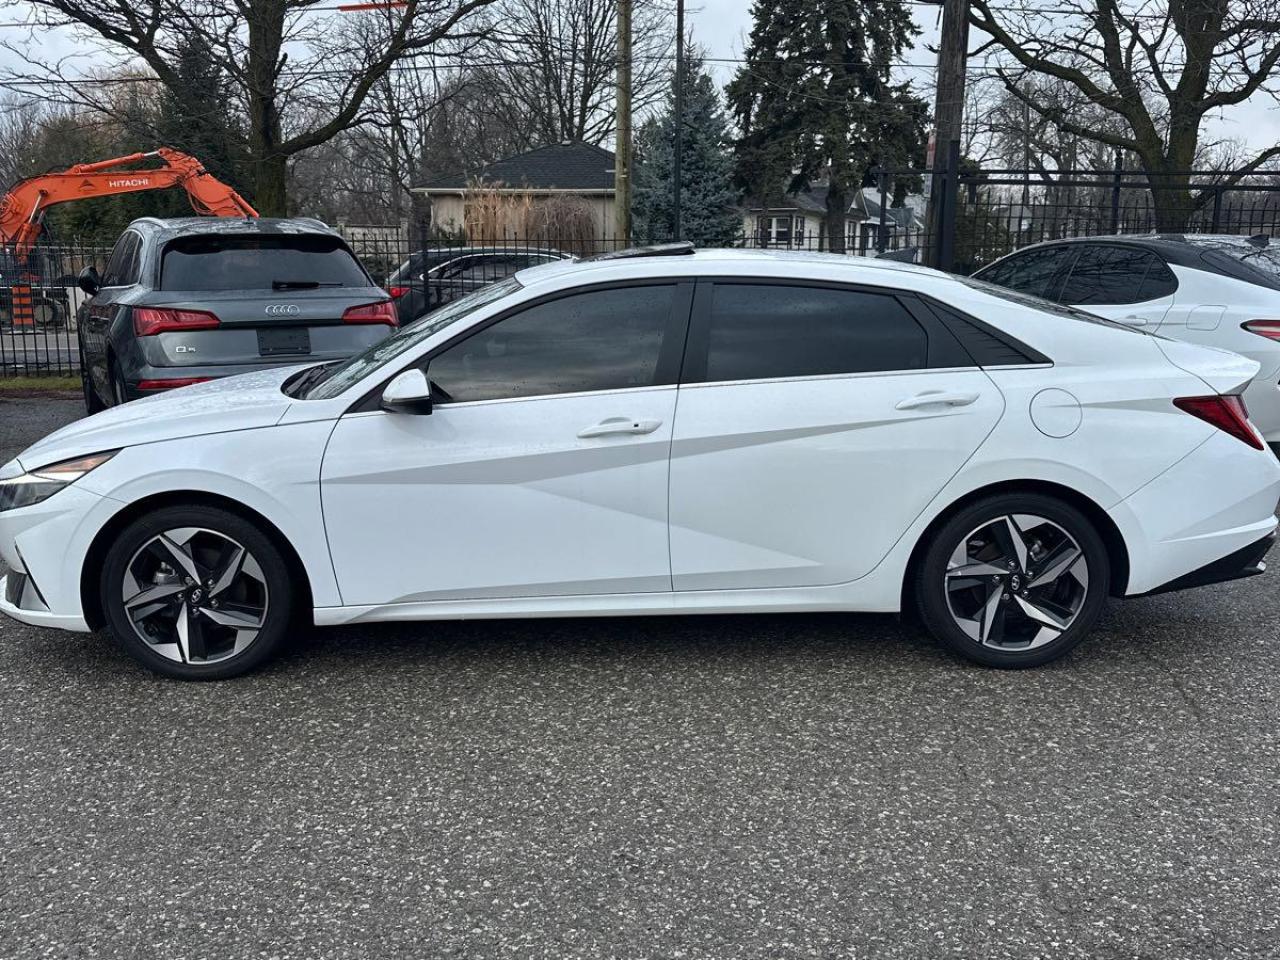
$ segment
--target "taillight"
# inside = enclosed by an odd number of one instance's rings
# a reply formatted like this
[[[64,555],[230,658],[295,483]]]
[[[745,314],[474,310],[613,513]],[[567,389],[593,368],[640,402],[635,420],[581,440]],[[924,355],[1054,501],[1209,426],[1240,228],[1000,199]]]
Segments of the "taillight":
[[[1247,331],[1274,341],[1280,341],[1280,320],[1258,320],[1247,321],[1241,325]]]
[[[411,288],[406,286],[392,286],[388,288],[389,295],[394,299],[399,299],[409,293]]]
[[[217,328],[220,324],[219,318],[212,313],[205,311],[163,308],[136,307],[132,312],[135,334],[140,337],[151,336],[165,332],[202,330]]]
[[[1176,407],[1212,425],[1258,450],[1266,449],[1263,441],[1249,421],[1247,408],[1242,398],[1236,395],[1215,395],[1198,397],[1176,398],[1172,401]]]
[[[393,301],[387,300],[373,303],[350,307],[342,314],[342,322],[348,324],[385,324],[393,327],[398,326],[398,317]]]
[[[210,381],[211,377],[188,377],[184,378],[161,379],[153,380],[148,379],[140,380],[137,385],[138,390],[164,390],[177,388]]]

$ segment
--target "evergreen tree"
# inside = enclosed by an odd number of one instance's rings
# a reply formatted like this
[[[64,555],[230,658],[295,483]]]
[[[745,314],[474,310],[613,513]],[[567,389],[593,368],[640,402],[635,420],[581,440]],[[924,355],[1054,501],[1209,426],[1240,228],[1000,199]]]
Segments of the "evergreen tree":
[[[233,103],[230,79],[213,54],[205,37],[198,33],[191,33],[181,39],[175,53],[175,84],[164,89],[160,97],[154,135],[162,142],[155,145],[169,146],[198,158],[209,173],[236,189],[252,201],[245,188],[248,181],[248,159],[244,147],[246,134]],[[186,215],[192,212],[185,196],[180,190],[176,196],[167,197],[175,212],[170,215]]]
[[[727,89],[729,105],[742,133],[736,146],[737,182],[755,198],[766,203],[779,201],[781,194],[825,178],[828,188],[825,220],[829,249],[844,252],[846,214],[858,188],[871,183],[871,168],[923,164],[927,105],[904,83],[891,83],[891,68],[918,32],[901,0],[756,0],[753,11],[754,22],[744,64]]]
[[[684,130],[682,148],[681,237],[702,246],[723,246],[732,243],[741,233],[741,216],[737,206],[729,125],[712,78],[705,72],[700,58],[692,57],[686,61],[684,73]],[[633,192],[633,218],[637,235],[651,240],[674,238],[675,84],[673,77],[662,114],[643,123],[636,138]]]

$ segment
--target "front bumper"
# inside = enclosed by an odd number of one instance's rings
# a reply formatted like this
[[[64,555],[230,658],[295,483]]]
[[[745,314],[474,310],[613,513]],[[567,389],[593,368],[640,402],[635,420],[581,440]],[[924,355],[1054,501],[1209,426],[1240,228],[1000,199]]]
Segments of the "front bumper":
[[[0,613],[30,625],[86,632],[91,630],[84,618],[80,589],[84,559],[94,536],[121,504],[72,484],[39,504],[0,513],[0,560],[7,569],[5,578],[0,579]]]
[[[0,577],[0,613],[20,622],[35,626],[79,632],[90,632],[90,628],[81,614],[61,614],[50,612],[46,606],[35,609],[19,606],[20,602],[31,603],[30,597],[32,592],[29,579],[15,571],[11,571],[3,577]],[[18,584],[14,578],[19,578],[25,582]]]

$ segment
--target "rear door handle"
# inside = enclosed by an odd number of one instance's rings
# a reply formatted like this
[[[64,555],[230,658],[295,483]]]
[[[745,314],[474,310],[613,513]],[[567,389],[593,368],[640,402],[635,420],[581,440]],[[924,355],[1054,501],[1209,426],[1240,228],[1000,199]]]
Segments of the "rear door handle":
[[[1145,326],[1148,322],[1146,318],[1138,315],[1129,315],[1124,317],[1120,318],[1119,322],[1129,325],[1138,326]]]
[[[933,405],[942,405],[955,407],[971,405],[979,398],[979,393],[971,393],[936,391],[926,391],[898,402],[895,408],[901,411],[910,410]]]
[[[577,436],[584,439],[614,435],[644,435],[656,431],[662,424],[662,420],[639,420],[623,417],[612,417],[604,420],[597,424],[585,428],[579,431]]]

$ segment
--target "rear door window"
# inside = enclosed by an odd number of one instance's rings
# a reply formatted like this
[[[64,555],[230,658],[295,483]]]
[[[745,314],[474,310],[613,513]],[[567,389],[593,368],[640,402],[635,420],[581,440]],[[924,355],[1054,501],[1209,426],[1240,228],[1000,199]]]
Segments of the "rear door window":
[[[137,282],[139,268],[140,238],[136,233],[126,232],[116,244],[105,268],[102,280],[102,287],[114,287],[131,285]]]
[[[706,331],[706,382],[716,382],[924,369],[928,364],[928,338],[925,331],[893,295],[818,287],[747,283],[716,283]]]
[[[1084,244],[1058,297],[1061,302],[1077,306],[1129,304],[1157,298],[1168,294],[1159,292],[1169,287],[1167,279],[1161,279],[1164,274],[1172,276],[1167,266],[1149,251],[1128,247],[1100,244]],[[1156,271],[1149,286],[1145,281],[1151,271]]]
[[[1069,246],[1054,246],[1029,250],[1012,256],[979,274],[979,279],[1023,293],[1047,299],[1055,299],[1063,276],[1076,251]]]
[[[320,235],[231,236],[221,235],[196,235],[172,240],[166,247],[162,258],[161,289],[191,291],[304,289],[308,286],[337,287],[367,287],[371,282],[355,258],[337,238]]]

